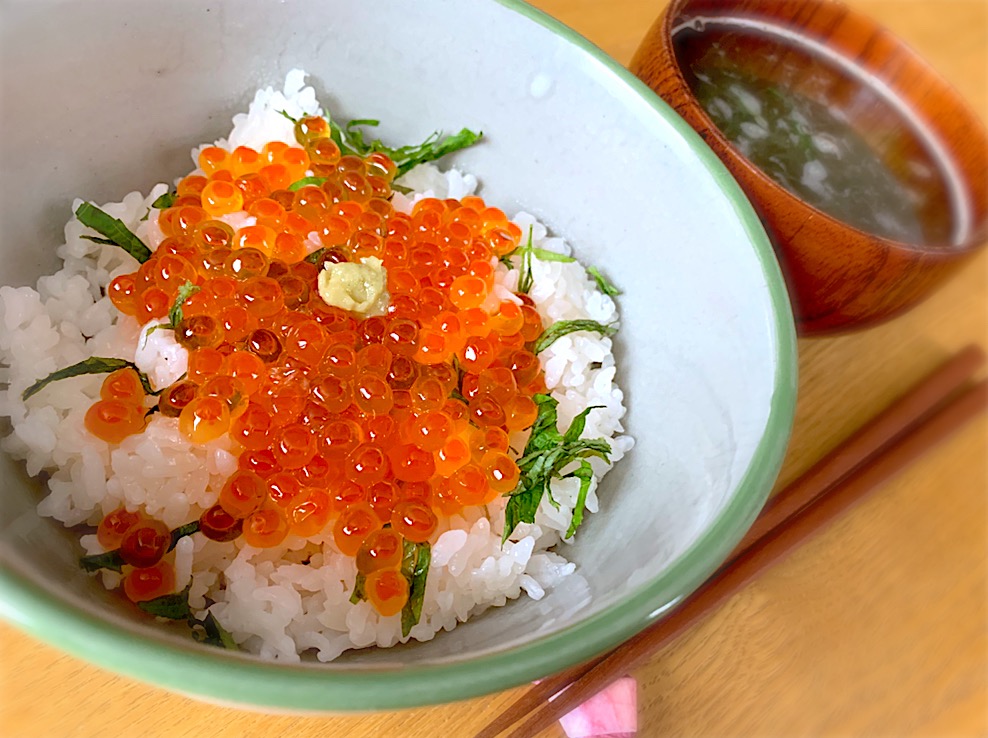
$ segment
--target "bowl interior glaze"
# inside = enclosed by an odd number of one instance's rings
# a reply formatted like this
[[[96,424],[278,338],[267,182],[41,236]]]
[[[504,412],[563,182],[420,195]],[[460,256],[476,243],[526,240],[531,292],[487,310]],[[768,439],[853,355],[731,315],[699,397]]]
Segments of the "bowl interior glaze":
[[[757,514],[778,471],[793,418],[796,344],[783,280],[764,233],[738,187],[696,135],[642,84],[581,38],[526,5],[511,1],[297,0],[169,4],[105,0],[97,4],[64,1],[8,5],[0,38],[4,136],[0,140],[1,284],[25,286],[56,267],[55,251],[74,196],[106,202],[187,172],[191,146],[222,136],[259,86],[278,85],[293,66],[307,69],[322,101],[340,118],[380,118],[382,138],[400,142],[421,140],[434,129],[482,128],[486,142],[448,161],[479,175],[484,197],[510,213],[525,208],[571,242],[581,260],[598,265],[623,289],[618,377],[630,406],[626,427],[639,443],[601,487],[603,514],[594,515],[566,554],[579,564],[579,575],[540,601],[519,600],[429,641],[384,651],[356,651],[330,664],[280,665],[204,646],[136,615],[79,571],[74,536],[33,512],[42,489],[5,455],[0,544],[3,614],[43,639],[111,668],[194,696],[269,708],[311,710],[368,710],[442,702],[500,689],[540,677],[618,644],[690,592],[720,564]],[[42,110],[57,99],[61,126],[42,125],[28,112]]]

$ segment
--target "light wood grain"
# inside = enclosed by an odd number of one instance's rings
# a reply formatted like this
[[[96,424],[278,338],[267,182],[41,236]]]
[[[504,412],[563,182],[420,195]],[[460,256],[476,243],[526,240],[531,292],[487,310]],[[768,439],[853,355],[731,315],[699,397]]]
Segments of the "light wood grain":
[[[981,419],[906,472],[638,671],[642,736],[984,736],[988,731],[987,465],[988,427]],[[206,705],[103,672],[2,626],[0,635],[0,735],[17,738],[141,736],[179,738],[208,735],[216,738],[345,735],[353,738],[469,736],[518,695],[514,691],[452,705],[400,713],[324,718],[266,715]],[[988,343],[988,257],[982,255],[924,304],[900,319],[857,335],[800,341],[800,394],[795,432],[779,486],[794,478],[863,421],[955,349],[968,342]],[[988,5],[982,0],[856,0],[850,4],[876,17],[904,37],[961,91],[985,120],[988,103]],[[625,64],[662,4],[656,0],[540,0],[535,4],[578,30]],[[557,738],[563,733],[555,727],[542,738]]]

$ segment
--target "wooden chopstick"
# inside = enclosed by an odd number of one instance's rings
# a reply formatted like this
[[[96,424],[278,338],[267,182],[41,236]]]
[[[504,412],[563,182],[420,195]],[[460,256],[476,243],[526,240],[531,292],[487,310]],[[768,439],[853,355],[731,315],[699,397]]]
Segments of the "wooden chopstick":
[[[985,354],[979,346],[968,345],[913,385],[892,403],[846,439],[785,489],[774,495],[727,561],[725,565],[769,532],[781,525],[794,514],[826,492],[886,447],[915,427],[970,379],[985,362]]]
[[[960,395],[922,424],[883,451],[873,460],[850,475],[839,487],[796,514],[783,526],[767,534],[688,599],[662,623],[662,628],[650,628],[616,649],[551,701],[546,703],[510,735],[516,738],[530,738],[643,662],[671,640],[689,628],[766,570],[781,560],[827,524],[880,485],[905,468],[909,463],[960,428],[966,422],[984,410],[988,404],[988,382],[983,380]]]
[[[767,565],[764,553],[757,553],[779,537],[805,512],[814,524],[803,532],[808,535],[826,522],[826,506],[811,515],[808,508],[845,481],[854,491],[852,496],[840,489],[841,510],[868,489],[858,478],[877,486],[876,470],[885,470],[882,480],[901,468],[920,451],[926,449],[984,407],[985,388],[983,383],[936,412],[981,366],[985,357],[978,347],[968,346],[924,378],[769,502],[765,510],[720,570],[676,610],[610,653],[545,679],[531,688],[475,737],[494,738],[530,713],[532,717],[513,735],[530,737],[666,644],[742,587]],[[750,566],[751,555],[763,564],[748,577],[733,571],[737,566]],[[792,549],[774,544],[779,559]],[[905,443],[912,450],[906,453],[901,450]]]

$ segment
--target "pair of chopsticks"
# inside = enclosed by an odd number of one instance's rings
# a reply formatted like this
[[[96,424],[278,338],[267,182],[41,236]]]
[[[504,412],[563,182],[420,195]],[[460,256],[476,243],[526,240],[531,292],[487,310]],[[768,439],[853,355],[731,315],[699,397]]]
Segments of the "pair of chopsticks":
[[[668,615],[609,653],[537,683],[474,738],[494,738],[509,730],[512,738],[530,738],[645,661],[708,614],[870,492],[988,407],[988,381],[970,382],[985,360],[983,350],[973,345],[962,350],[915,385],[806,472],[803,476],[772,498],[755,523],[724,564],[710,579]]]

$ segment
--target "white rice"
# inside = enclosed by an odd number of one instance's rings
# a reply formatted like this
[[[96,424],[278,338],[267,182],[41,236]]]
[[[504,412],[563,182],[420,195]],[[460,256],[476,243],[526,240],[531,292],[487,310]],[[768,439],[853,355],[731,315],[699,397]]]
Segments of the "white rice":
[[[226,436],[203,446],[191,444],[178,432],[177,421],[156,414],[145,431],[113,447],[91,436],[83,427],[83,415],[98,395],[103,376],[86,376],[55,382],[25,403],[20,395],[33,381],[94,354],[135,360],[160,388],[184,373],[188,356],[166,330],[138,339],[148,329],[118,313],[103,293],[112,277],[135,270],[138,263],[120,249],[81,239],[84,228],[74,217],[65,227],[65,243],[56,250],[64,267],[38,281],[37,288],[0,286],[0,382],[0,414],[10,417],[13,431],[0,445],[12,457],[24,460],[29,474],[50,473],[49,492],[37,510],[69,526],[92,525],[120,505],[144,510],[173,528],[196,518],[217,500],[218,491],[237,465],[236,448]],[[380,617],[366,601],[353,606],[348,600],[356,572],[354,559],[339,554],[329,529],[318,538],[291,537],[274,549],[255,549],[241,540],[220,544],[197,535],[183,539],[173,552],[179,590],[191,582],[190,604],[204,618],[206,606],[244,649],[270,659],[297,661],[305,651],[326,662],[349,649],[402,642],[399,616]],[[421,620],[409,636],[423,642],[492,606],[500,606],[524,593],[537,600],[576,568],[552,548],[561,542],[571,519],[579,487],[576,478],[551,483],[558,510],[543,500],[534,525],[522,525],[502,548],[504,498],[482,508],[471,508],[445,522],[435,540]],[[623,396],[615,381],[615,365],[610,338],[577,332],[560,338],[540,356],[563,429],[587,405],[604,406],[589,415],[584,436],[609,439],[615,463],[634,445],[622,432]],[[583,318],[614,324],[618,316],[614,300],[598,291],[581,264],[535,261],[531,294],[545,322]],[[321,114],[312,88],[304,86],[304,73],[290,72],[283,90],[261,89],[246,114],[236,115],[230,137],[217,145],[260,147],[269,140],[293,141],[292,124],[276,111],[285,110],[292,115]],[[411,197],[395,194],[394,207],[407,210],[419,197],[462,197],[477,191],[475,176],[424,164],[405,175],[400,182],[416,192]],[[100,205],[155,249],[163,238],[151,203],[168,188],[160,183],[145,197],[134,191],[120,202]],[[570,248],[524,211],[512,218],[539,248],[569,254]],[[497,266],[497,299],[508,299],[517,286],[519,271]],[[587,500],[588,511],[597,512],[596,487],[609,465],[594,458],[595,476]],[[101,551],[95,535],[82,535],[81,543],[87,554]],[[101,572],[106,587],[119,587],[120,575]]]

